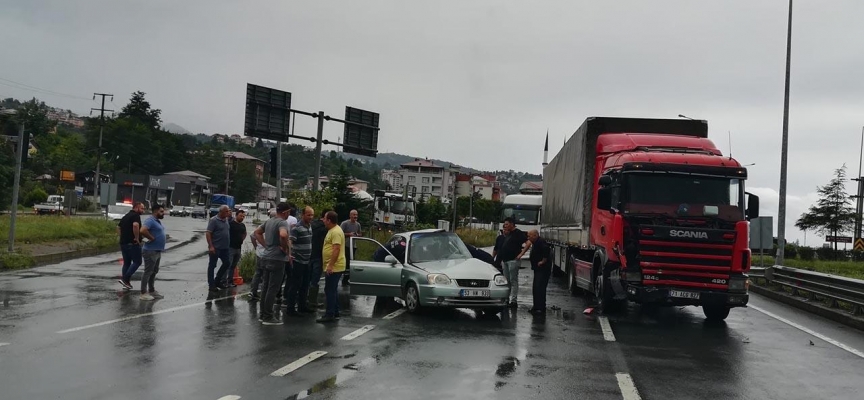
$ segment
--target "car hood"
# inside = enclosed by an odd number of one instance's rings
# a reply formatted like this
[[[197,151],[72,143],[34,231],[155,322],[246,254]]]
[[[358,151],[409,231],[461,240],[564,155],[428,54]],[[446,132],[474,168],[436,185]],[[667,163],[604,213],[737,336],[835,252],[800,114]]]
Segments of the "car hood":
[[[416,263],[412,264],[431,273],[441,273],[445,274],[452,279],[484,279],[489,280],[493,279],[495,275],[499,274],[499,271],[489,264],[483,261],[473,258],[468,259],[431,261],[431,262]]]

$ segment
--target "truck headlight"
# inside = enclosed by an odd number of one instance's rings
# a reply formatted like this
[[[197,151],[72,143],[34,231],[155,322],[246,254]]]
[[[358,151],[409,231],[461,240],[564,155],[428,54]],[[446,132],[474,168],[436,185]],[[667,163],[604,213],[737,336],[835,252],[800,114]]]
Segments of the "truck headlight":
[[[499,274],[495,276],[493,281],[496,286],[504,286],[508,285],[508,283],[507,279],[503,275]]]
[[[443,274],[428,274],[427,277],[428,283],[434,285],[451,285],[452,281],[447,275]]]
[[[746,292],[749,288],[749,279],[743,278],[731,278],[728,285],[729,291]]]

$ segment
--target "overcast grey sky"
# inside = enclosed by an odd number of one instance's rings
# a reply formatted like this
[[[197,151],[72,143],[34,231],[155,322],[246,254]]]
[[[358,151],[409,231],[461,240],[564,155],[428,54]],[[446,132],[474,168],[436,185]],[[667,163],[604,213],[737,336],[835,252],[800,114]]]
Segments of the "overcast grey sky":
[[[510,1],[243,1],[32,1],[0,0],[0,46],[4,54],[0,78],[88,98],[95,92],[115,93],[114,108],[120,109],[134,90],[145,91],[152,105],[163,110],[163,119],[198,133],[242,133],[245,84],[249,82],[290,91],[296,108],[342,116],[345,104],[381,113],[380,150],[444,159],[481,169],[513,169],[540,173],[544,132],[549,129],[551,155],[587,116],[676,117],[679,113],[709,121],[710,135],[725,154],[729,149],[727,131],[732,133],[733,155],[743,163],[751,163],[749,187],[763,198],[763,214],[776,215],[782,117],[787,4],[786,0],[741,1]],[[815,187],[829,181],[832,170],[846,163],[855,176],[864,114],[864,54],[862,50],[864,1],[797,1],[794,16],[789,178],[789,226],[815,199]],[[48,103],[85,114],[95,102],[36,94]],[[28,98],[35,93],[0,85],[0,97]],[[316,121],[301,117],[296,124],[297,134],[313,134]],[[329,140],[341,136],[341,126],[330,122],[324,130]],[[803,240],[803,234],[791,227],[788,236]],[[811,233],[807,244],[820,243]]]

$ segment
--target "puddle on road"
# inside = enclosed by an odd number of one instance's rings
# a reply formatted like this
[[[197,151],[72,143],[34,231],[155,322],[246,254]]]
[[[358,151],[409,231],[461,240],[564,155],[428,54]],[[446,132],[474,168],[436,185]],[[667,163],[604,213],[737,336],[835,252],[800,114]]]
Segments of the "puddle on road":
[[[290,396],[285,400],[295,400],[305,398],[313,394],[336,388],[341,384],[353,378],[357,373],[366,368],[373,366],[379,362],[376,357],[370,357],[355,363],[349,364],[343,367],[341,371],[334,375],[313,385],[311,388],[296,394]]]

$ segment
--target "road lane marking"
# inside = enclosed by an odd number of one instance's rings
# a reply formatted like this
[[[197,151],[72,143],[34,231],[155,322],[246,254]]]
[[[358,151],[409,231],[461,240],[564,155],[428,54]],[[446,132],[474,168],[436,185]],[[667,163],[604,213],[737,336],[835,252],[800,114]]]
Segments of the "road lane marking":
[[[395,311],[383,317],[382,319],[387,320],[392,319],[406,312],[407,310],[406,308],[402,308],[400,309]]]
[[[639,394],[637,390],[630,374],[624,373],[616,373],[616,378],[624,400],[641,400],[641,396]]]
[[[217,399],[220,400],[237,400],[241,399],[241,396],[233,395],[227,395]]]
[[[349,341],[354,339],[374,329],[376,325],[367,325],[363,327],[354,331],[354,332],[348,334],[341,338],[341,340]]]
[[[601,327],[604,339],[607,341],[613,342],[617,341],[610,325],[607,317],[600,316],[598,317]]]
[[[327,352],[323,351],[315,351],[277,370],[270,374],[271,376],[278,377],[284,376],[315,360],[327,354]]]
[[[105,321],[93,324],[62,330],[55,333],[62,334],[69,333],[89,329],[140,318],[144,317],[157,315],[181,310],[200,306],[215,301],[225,300],[244,295],[248,293],[239,293],[234,295],[208,300],[203,302],[185,305],[166,309],[153,312],[133,315],[117,319]]]
[[[864,353],[856,349],[805,327],[768,311],[753,305],[748,305],[747,307],[755,310],[786,324],[798,329],[833,345],[853,354],[864,359]]]
[[[10,343],[0,343],[0,347],[10,345]]]

